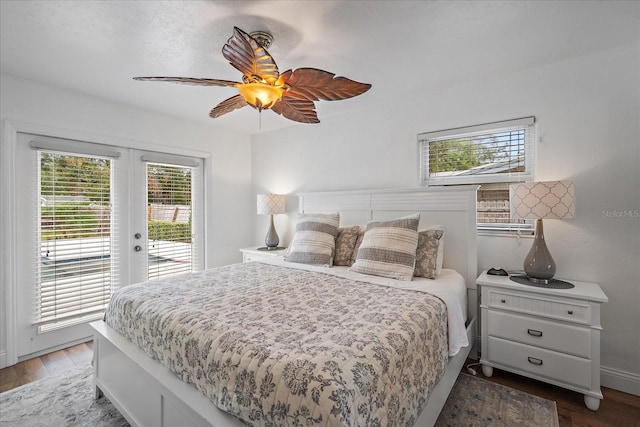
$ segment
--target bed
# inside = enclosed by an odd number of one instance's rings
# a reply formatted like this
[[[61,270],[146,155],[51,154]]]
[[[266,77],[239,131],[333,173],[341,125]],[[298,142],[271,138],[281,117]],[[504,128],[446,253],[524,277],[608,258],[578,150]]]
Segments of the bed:
[[[104,322],[94,322],[94,375],[97,395],[104,393],[132,425],[152,426],[225,425],[433,425],[475,340],[475,276],[477,272],[475,234],[475,187],[431,190],[419,189],[308,193],[299,195],[299,213],[303,214],[339,212],[341,227],[391,219],[418,213],[421,227],[437,224],[446,230],[443,271],[435,278],[403,281],[361,273],[352,268],[318,266],[275,260],[227,266],[153,283],[128,286],[115,294]]]

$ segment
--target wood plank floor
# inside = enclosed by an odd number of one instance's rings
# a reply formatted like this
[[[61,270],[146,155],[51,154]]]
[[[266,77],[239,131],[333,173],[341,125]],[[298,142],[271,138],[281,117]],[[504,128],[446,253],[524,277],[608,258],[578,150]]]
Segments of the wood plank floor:
[[[640,427],[640,397],[608,388],[602,387],[603,398],[598,411],[594,412],[585,407],[582,394],[559,387],[500,370],[496,368],[492,377],[488,378],[483,375],[480,366],[472,366],[476,371],[478,377],[554,401],[557,407],[560,427]],[[468,359],[466,364],[478,362]]]
[[[46,354],[42,356],[20,362],[15,365],[0,370],[0,393],[28,383],[53,375],[57,375],[75,366],[84,366],[90,364],[93,353],[93,346],[91,341],[86,343],[80,344],[61,350]]]
[[[640,427],[640,397],[603,387],[604,398],[597,412],[592,412],[584,406],[582,395],[565,389],[495,369],[493,377],[488,380],[536,395],[547,399],[556,401],[559,417],[560,427]],[[59,374],[70,368],[89,364],[92,357],[92,343],[88,342],[21,362],[13,366],[0,370],[0,392],[4,391],[53,375]],[[475,366],[478,377],[486,379],[479,368]],[[476,362],[468,358],[467,364]]]

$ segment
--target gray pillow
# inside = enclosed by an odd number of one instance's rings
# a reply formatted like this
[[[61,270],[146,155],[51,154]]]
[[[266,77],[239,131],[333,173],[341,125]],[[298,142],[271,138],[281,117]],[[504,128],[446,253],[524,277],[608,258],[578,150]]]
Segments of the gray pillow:
[[[438,273],[438,256],[441,237],[444,235],[444,230],[438,229],[431,229],[418,232],[418,243],[416,251],[416,261],[415,265],[414,276],[434,279]]]
[[[338,266],[351,266],[351,260],[359,233],[360,227],[356,226],[339,228],[335,246],[335,253],[333,265]]]
[[[357,239],[355,244],[351,258],[350,265],[354,264],[357,258],[357,254],[360,246],[364,237],[364,232],[366,231],[361,228],[360,227],[360,231],[358,233]]]

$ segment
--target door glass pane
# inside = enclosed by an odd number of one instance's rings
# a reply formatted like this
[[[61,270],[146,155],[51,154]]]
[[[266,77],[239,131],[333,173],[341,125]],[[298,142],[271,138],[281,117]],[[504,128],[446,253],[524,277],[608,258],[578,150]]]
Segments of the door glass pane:
[[[109,300],[115,277],[115,264],[112,254],[112,237],[114,233],[112,217],[112,159],[64,154],[40,150],[38,161],[39,187],[38,198],[37,268],[36,273],[37,291],[37,321],[42,332],[100,316]]]
[[[187,167],[147,163],[147,202],[148,246],[148,280],[153,280],[193,271],[194,262],[193,257],[194,251],[192,225],[193,206],[192,201],[192,169]]]

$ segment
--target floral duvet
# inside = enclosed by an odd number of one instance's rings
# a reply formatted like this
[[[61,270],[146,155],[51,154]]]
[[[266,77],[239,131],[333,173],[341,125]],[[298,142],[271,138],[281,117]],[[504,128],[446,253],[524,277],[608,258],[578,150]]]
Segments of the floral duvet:
[[[413,425],[425,404],[430,392],[444,372],[448,357],[446,306],[439,298],[426,293],[392,288],[316,272],[255,262],[232,265],[159,281],[127,286],[114,293],[105,317],[106,323],[207,396],[220,408],[250,425],[273,426],[313,425],[390,426]]]

